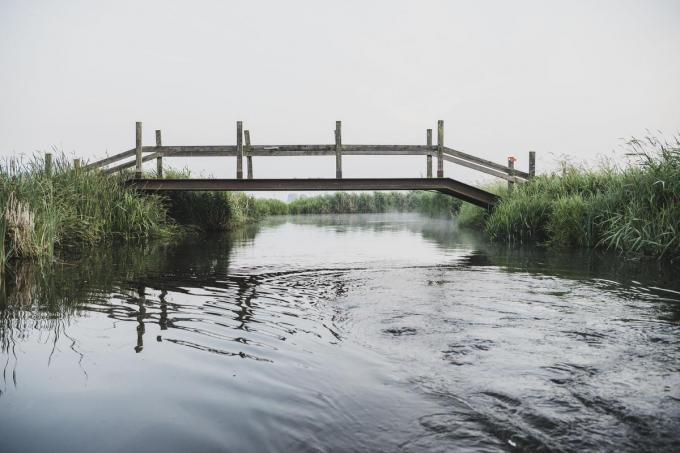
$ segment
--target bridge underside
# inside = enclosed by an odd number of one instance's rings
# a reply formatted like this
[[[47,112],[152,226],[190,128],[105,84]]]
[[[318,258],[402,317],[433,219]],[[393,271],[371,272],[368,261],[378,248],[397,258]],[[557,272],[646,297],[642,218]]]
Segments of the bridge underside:
[[[491,209],[501,199],[496,195],[450,178],[382,178],[376,179],[366,178],[316,179],[130,179],[128,184],[141,190],[150,191],[301,191],[342,191],[365,190],[431,190],[446,194],[487,209]]]

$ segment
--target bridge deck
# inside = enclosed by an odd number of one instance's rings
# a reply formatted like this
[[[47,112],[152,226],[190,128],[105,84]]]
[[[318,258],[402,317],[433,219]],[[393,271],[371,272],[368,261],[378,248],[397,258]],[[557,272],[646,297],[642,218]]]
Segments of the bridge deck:
[[[433,190],[455,197],[484,208],[490,209],[501,199],[494,194],[450,178],[354,178],[328,179],[314,178],[312,179],[129,179],[128,184],[139,189],[149,191],[340,191],[363,190]]]

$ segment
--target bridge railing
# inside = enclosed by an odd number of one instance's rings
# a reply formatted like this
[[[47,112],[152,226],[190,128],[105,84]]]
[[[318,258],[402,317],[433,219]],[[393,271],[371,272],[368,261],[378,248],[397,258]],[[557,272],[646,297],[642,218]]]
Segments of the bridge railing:
[[[535,176],[535,152],[529,151],[529,167],[527,172],[514,168],[514,158],[509,158],[507,166],[444,146],[444,122],[439,120],[437,130],[437,145],[432,143],[432,129],[426,129],[426,143],[422,145],[378,145],[342,144],[341,122],[337,121],[334,133],[335,143],[315,145],[252,145],[249,130],[243,130],[243,123],[239,121],[236,128],[236,145],[190,146],[162,146],[161,130],[155,130],[156,146],[142,146],[142,122],[136,122],[136,143],[134,148],[82,166],[87,170],[100,170],[106,175],[134,168],[136,177],[141,179],[143,163],[156,160],[157,178],[163,178],[163,157],[236,157],[236,179],[243,179],[243,158],[246,158],[247,171],[246,178],[253,179],[253,157],[302,156],[336,156],[336,178],[342,178],[342,157],[346,155],[365,155],[369,156],[386,155],[418,155],[426,157],[426,178],[433,178],[433,159],[437,160],[437,178],[444,178],[444,161],[449,162],[499,178],[506,180],[511,190],[515,182],[525,181]]]

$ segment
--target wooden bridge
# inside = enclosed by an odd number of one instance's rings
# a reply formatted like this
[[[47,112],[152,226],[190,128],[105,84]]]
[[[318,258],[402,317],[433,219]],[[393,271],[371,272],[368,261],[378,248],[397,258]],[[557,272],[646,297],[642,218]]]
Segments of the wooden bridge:
[[[106,174],[121,172],[134,167],[134,176],[128,180],[128,184],[146,191],[323,191],[372,190],[432,190],[447,194],[485,208],[492,208],[499,200],[498,195],[444,176],[444,161],[449,162],[506,180],[510,191],[516,183],[530,179],[535,173],[535,152],[529,152],[529,172],[524,172],[514,168],[514,158],[508,158],[507,166],[493,162],[444,146],[444,124],[440,119],[437,130],[437,145],[432,144],[432,129],[426,129],[426,145],[358,145],[342,143],[341,122],[336,120],[334,144],[310,145],[252,145],[249,130],[243,130],[242,121],[236,123],[236,145],[196,146],[162,146],[161,131],[156,129],[156,146],[142,146],[142,122],[136,122],[136,147],[129,150],[86,165],[84,169],[101,171]],[[426,178],[342,178],[342,159],[344,155],[393,156],[417,155],[426,157]],[[253,158],[278,156],[335,156],[336,178],[288,179],[256,179],[253,175]],[[163,179],[163,157],[213,157],[236,157],[236,179]],[[142,164],[156,159],[156,178],[143,178]],[[433,159],[437,161],[437,177],[433,177]],[[244,156],[247,164],[247,173],[244,180],[243,166]],[[75,166],[80,166],[80,161],[76,160]]]

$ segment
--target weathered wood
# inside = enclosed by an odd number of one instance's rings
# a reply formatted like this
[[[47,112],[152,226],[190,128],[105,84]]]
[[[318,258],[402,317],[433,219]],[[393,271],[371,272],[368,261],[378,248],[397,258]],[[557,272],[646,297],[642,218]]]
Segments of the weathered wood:
[[[257,157],[272,157],[281,156],[292,157],[315,156],[335,156],[335,145],[323,144],[325,145],[251,145],[251,155]],[[164,146],[159,149],[151,146],[143,146],[143,153],[161,151],[164,156],[187,157],[235,157],[238,149],[233,145],[207,145],[205,146]],[[429,149],[424,145],[350,145],[342,144],[342,155],[424,155],[437,153]],[[134,154],[134,151],[130,155]]]
[[[482,207],[489,208],[493,207],[499,200],[498,196],[473,186],[448,178],[335,178],[321,179],[257,179],[249,180],[227,179],[130,179],[127,184],[142,190],[157,191],[177,190],[182,191],[290,191],[294,190],[307,191],[319,191],[332,190],[336,191],[359,190],[433,190],[448,194]]]
[[[162,180],[163,176],[163,157],[161,153],[156,159],[156,177]],[[162,146],[161,130],[155,130],[156,138],[156,147],[158,148]]]
[[[237,156],[237,147],[232,145],[219,145],[215,146],[144,146],[142,162],[146,162],[161,156],[189,157],[232,156]],[[286,156],[326,156],[335,155],[335,145],[261,145],[255,146],[248,146],[248,157],[256,156],[263,157]],[[438,149],[425,145],[342,145],[342,155],[432,155]],[[444,147],[442,159],[507,180],[510,168],[474,157],[456,150]],[[136,150],[131,150],[95,163],[99,165],[112,161],[119,160],[123,157],[133,155]],[[135,160],[104,170],[108,174],[135,166]],[[515,170],[515,180],[523,177],[522,172]],[[89,169],[94,166],[90,164],[84,169]],[[485,164],[475,163],[480,161]],[[253,165],[248,161],[249,166]]]
[[[89,170],[104,166],[131,156],[135,155],[136,149],[134,148],[127,151],[122,152],[89,164],[82,167],[86,170]]]
[[[44,162],[44,170],[46,175],[49,176],[52,174],[52,164],[53,162],[52,157],[53,157],[51,153],[45,153]]]
[[[444,125],[443,120],[438,120],[437,153],[437,177],[440,178],[444,177],[443,157],[444,139]]]
[[[448,154],[455,157],[473,162],[483,166],[489,167],[506,173],[506,174],[510,174],[511,169],[510,168],[485,159],[479,158],[475,156],[450,148],[444,147],[444,153]],[[514,170],[514,175],[527,179],[529,177],[528,173],[517,170]]]
[[[535,151],[529,151],[529,170],[528,174],[529,178],[533,178],[535,175],[535,159],[536,155]]]
[[[342,132],[341,125],[342,127],[341,121],[336,121],[335,138],[335,145],[336,167],[336,178],[342,178]]]
[[[472,163],[468,161],[444,154],[443,159],[448,162],[450,162],[472,169],[506,180],[517,180],[517,177],[512,177],[503,172],[498,171],[490,169],[486,167],[476,164]]]
[[[242,127],[242,121],[237,121],[237,141],[236,139],[237,155],[236,153],[237,164],[236,175],[237,179],[243,179],[243,146],[242,142],[243,138]]]
[[[147,162],[158,158],[159,157],[164,156],[169,157],[184,156],[184,154],[175,154],[179,148],[180,152],[184,147],[166,147],[163,146],[159,147],[143,147],[143,151],[146,152],[154,150],[157,151],[143,156],[142,162]],[[136,160],[125,162],[116,166],[102,170],[102,173],[107,174],[112,174],[135,166]],[[199,156],[211,156],[214,154],[199,154]],[[230,156],[236,156],[235,151],[230,154]],[[235,149],[235,145],[231,147]],[[219,156],[223,154],[215,154]]]
[[[508,176],[514,176],[514,171],[513,173],[515,158],[513,157],[508,157],[508,168],[510,168],[511,172]],[[512,193],[512,192],[514,188],[514,179],[512,180],[509,179],[507,183],[508,185],[508,193]]]
[[[73,166],[75,171],[79,171],[81,168],[81,161],[79,158],[75,158],[73,161]]]
[[[260,157],[291,156],[297,157],[310,156],[326,156],[335,155],[335,145],[250,145],[250,155]],[[212,157],[216,156],[229,157],[236,156],[236,146],[230,145],[214,145],[210,146],[143,146],[142,153],[157,152],[164,156],[185,157]],[[342,145],[342,155],[435,155],[438,151],[425,145]],[[508,167],[485,160],[451,148],[443,147],[444,156],[449,155],[465,161],[476,163],[482,168],[488,167],[508,174],[510,170]],[[83,167],[88,170],[115,162],[134,155],[136,150],[132,149],[106,158]],[[530,175],[515,168],[515,176],[527,179]],[[148,162],[145,155],[143,162]]]
[[[136,159],[131,161],[125,162],[116,166],[107,168],[100,171],[106,175],[116,173],[126,169],[131,168],[136,166]],[[148,155],[142,157],[142,162],[147,162],[155,159],[162,154],[155,153]]]
[[[432,155],[428,154],[426,157],[427,161],[426,172],[427,178],[432,178]],[[426,143],[429,148],[433,147],[432,146],[432,129],[427,129],[426,134]]]
[[[135,178],[142,178],[142,122],[136,122],[136,146],[135,151],[136,159]]]
[[[252,154],[250,138],[250,134],[249,130],[244,130],[245,142],[245,150],[247,161],[247,179],[253,179],[253,169]]]

